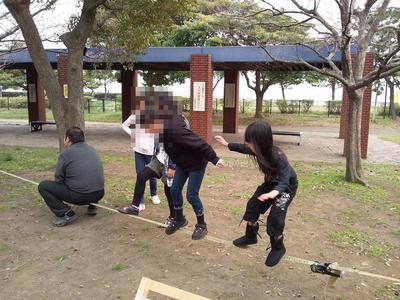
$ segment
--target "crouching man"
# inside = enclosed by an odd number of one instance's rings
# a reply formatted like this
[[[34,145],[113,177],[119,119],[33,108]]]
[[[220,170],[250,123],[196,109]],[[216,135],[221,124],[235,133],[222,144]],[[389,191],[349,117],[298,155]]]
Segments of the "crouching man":
[[[84,142],[85,139],[83,131],[78,127],[71,127],[66,132],[64,140],[65,149],[59,156],[55,173],[55,181],[42,181],[38,187],[39,192],[50,209],[57,217],[53,224],[56,226],[64,226],[76,220],[77,216],[67,203],[78,205],[88,205],[87,211],[88,215],[96,215],[96,206],[90,203],[97,203],[104,195],[104,177],[102,163],[94,148]]]

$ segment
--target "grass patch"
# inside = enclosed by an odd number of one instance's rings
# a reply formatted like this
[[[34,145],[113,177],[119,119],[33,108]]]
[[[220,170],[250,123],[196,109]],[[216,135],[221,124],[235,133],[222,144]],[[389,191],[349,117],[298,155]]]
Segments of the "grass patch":
[[[381,288],[375,290],[375,295],[377,298],[378,299],[387,299],[391,300],[398,299],[400,298],[400,287],[399,285],[391,284]]]
[[[313,194],[317,191],[327,192],[326,191],[336,192],[343,195],[351,201],[358,202],[365,204],[371,204],[374,208],[386,210],[393,209],[392,205],[397,205],[396,196],[392,195],[393,187],[400,185],[400,169],[398,165],[375,164],[364,164],[364,172],[370,186],[364,186],[357,184],[344,181],[345,171],[345,166],[340,164],[316,163],[295,162],[293,165],[298,175],[299,185],[302,193],[309,193]],[[397,206],[394,208],[397,212]]]
[[[123,264],[118,262],[118,263],[113,264],[111,269],[113,270],[111,271],[120,271],[127,268],[127,266]]]
[[[383,140],[395,143],[400,144],[400,136],[398,135],[387,135],[383,136],[379,136],[380,139]]]
[[[148,224],[144,224],[141,229],[143,233],[144,232],[150,232],[152,229],[154,227]]]
[[[50,169],[55,167],[56,161],[57,163],[58,151],[55,149],[39,148],[17,147],[12,147],[0,146],[0,169],[9,172],[13,172],[25,170],[34,171],[41,171]]]
[[[4,244],[0,244],[0,251],[4,251],[8,249],[8,246]]]
[[[367,234],[362,232],[348,229],[349,230],[337,231],[331,232],[329,235],[330,239],[334,242],[336,246],[343,248],[347,248],[349,246],[358,249],[362,253],[368,256],[373,257],[379,257],[387,254],[393,247],[386,243],[380,243],[378,242]]]
[[[237,216],[241,216],[243,214],[242,212],[242,208],[240,206],[230,205],[225,205],[225,209],[233,214]]]
[[[339,213],[339,218],[346,224],[353,224],[357,223],[360,219],[361,216],[359,211],[351,210],[347,210],[349,211],[343,211]]]
[[[400,229],[396,229],[398,230],[394,230],[391,232],[392,234],[400,236]]]
[[[61,262],[69,258],[69,255],[68,254],[64,254],[64,255],[57,256],[56,259],[57,261]]]

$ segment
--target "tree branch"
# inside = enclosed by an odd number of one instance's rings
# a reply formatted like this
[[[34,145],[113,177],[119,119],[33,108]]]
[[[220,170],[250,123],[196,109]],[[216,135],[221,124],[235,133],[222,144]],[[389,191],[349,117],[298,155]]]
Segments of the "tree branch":
[[[247,86],[249,88],[254,91],[256,91],[255,87],[251,85],[250,80],[246,71],[243,71],[242,73],[244,76],[246,80]]]
[[[356,89],[364,87],[372,83],[377,80],[390,76],[400,71],[400,61],[397,62],[392,64],[387,65],[387,66],[371,72],[366,75],[361,79],[352,86]]]

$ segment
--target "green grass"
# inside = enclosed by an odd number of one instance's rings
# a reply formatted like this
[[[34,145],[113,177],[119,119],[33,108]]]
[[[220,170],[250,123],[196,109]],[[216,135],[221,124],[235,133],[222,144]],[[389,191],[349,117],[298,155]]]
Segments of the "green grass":
[[[386,191],[389,185],[400,185],[400,169],[397,165],[377,164],[364,164],[364,172],[370,186],[364,186],[344,181],[345,170],[345,166],[340,164],[316,163],[311,163],[295,162],[293,165],[297,172],[300,187],[303,192],[327,191],[336,192],[346,196],[352,201],[371,204],[376,208],[383,209],[388,209],[393,208],[394,199],[392,195]],[[393,210],[398,211],[397,206]]]
[[[274,108],[272,114],[265,113],[264,116],[273,126],[315,126],[319,127],[324,126],[337,126],[340,121],[340,115],[332,115],[328,117],[325,107],[319,106],[314,106],[309,113],[293,114],[282,114]],[[91,112],[85,111],[85,121],[120,123],[122,114],[119,107],[115,113],[115,108],[114,101],[106,101],[106,111],[102,113],[102,104],[100,100],[96,102],[92,102]],[[27,108],[13,109],[0,108],[0,119],[17,119],[28,120],[28,112]],[[394,121],[389,118],[384,119],[380,116],[377,116],[375,122],[371,123],[371,127],[377,127],[381,128],[385,127],[396,128],[400,128],[400,117],[398,120]],[[245,113],[239,113],[240,125],[247,125],[254,121],[254,109],[252,106],[249,110],[248,108]],[[213,112],[213,124],[218,125],[222,125],[223,120],[222,115],[222,111],[220,108],[218,112]],[[46,109],[46,116],[47,120],[54,120],[51,110]]]
[[[391,142],[395,143],[400,144],[400,135],[386,135],[384,136],[379,136],[380,139]]]
[[[58,153],[57,149],[38,148],[16,147],[11,147],[1,146],[0,157],[0,169],[9,172],[14,172],[22,170],[39,171],[51,169],[55,167],[57,161]]]
[[[56,259],[57,261],[61,262],[69,258],[69,255],[68,254],[64,254],[64,255],[57,256]]]
[[[127,268],[127,266],[123,264],[118,262],[118,263],[113,264],[111,268],[114,271],[120,271]]]
[[[0,244],[0,251],[4,251],[8,249],[8,246],[4,244]]]
[[[243,214],[242,209],[242,207],[233,205],[225,205],[225,209],[233,214],[237,216],[241,216]]]
[[[376,289],[375,292],[376,299],[382,299],[393,300],[397,299],[398,300],[400,297],[400,286],[395,284],[391,284],[384,287]]]
[[[392,234],[400,236],[400,229],[396,229],[398,230],[394,230],[391,232]]]
[[[357,223],[360,219],[361,218],[361,214],[359,211],[351,210],[347,210],[339,213],[339,218],[345,222],[347,224],[353,224]]]
[[[350,229],[345,230],[330,232],[329,237],[338,247],[345,248],[349,246],[357,249],[368,256],[373,257],[379,257],[387,254],[393,247],[387,243],[380,243],[378,242],[367,234],[363,232]]]

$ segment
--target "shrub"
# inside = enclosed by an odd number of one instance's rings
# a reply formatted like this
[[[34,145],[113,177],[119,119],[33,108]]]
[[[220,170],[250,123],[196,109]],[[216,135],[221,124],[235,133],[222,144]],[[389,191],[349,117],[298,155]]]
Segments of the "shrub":
[[[384,104],[380,104],[377,108],[378,115],[383,116],[384,114]],[[400,105],[397,103],[395,103],[395,111],[397,116],[400,116]],[[386,116],[390,116],[390,110],[389,112],[390,105],[388,102],[386,105]]]
[[[340,115],[341,113],[342,101],[328,101],[327,104],[328,114],[336,115]]]
[[[4,108],[8,107],[12,109],[28,108],[27,98],[26,96],[24,97],[12,97],[0,98],[0,107],[4,107]]]
[[[276,104],[279,110],[282,114],[287,113],[288,113],[288,102],[285,100],[278,100],[277,99]]]
[[[311,107],[313,106],[313,102],[315,101],[311,100],[302,100],[300,101],[301,107],[301,111],[302,113],[306,113],[310,112]]]

